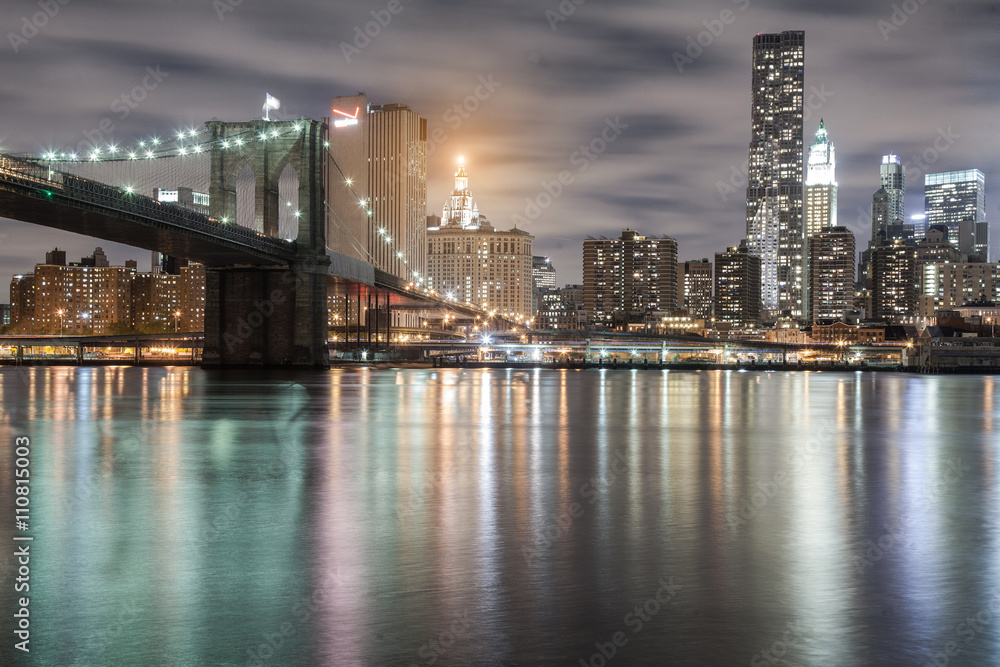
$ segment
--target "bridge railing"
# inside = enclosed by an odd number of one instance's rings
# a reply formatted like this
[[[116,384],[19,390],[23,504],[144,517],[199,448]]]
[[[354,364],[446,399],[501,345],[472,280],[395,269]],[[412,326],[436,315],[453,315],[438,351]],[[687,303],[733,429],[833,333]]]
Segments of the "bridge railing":
[[[40,185],[46,188],[58,189],[63,196],[121,211],[172,223],[186,228],[199,230],[214,235],[255,243],[286,254],[293,248],[292,242],[268,236],[251,229],[234,224],[224,224],[212,218],[171,203],[164,203],[143,195],[127,192],[123,189],[63,172],[52,170],[47,164],[13,158],[9,156],[0,156],[0,172],[3,180],[33,187]]]

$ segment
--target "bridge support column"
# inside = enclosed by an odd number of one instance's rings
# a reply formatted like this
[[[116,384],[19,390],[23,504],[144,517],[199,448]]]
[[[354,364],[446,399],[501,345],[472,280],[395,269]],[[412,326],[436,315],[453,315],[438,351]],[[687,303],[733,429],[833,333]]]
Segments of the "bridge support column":
[[[84,350],[83,343],[81,340],[77,345],[77,365],[83,365],[84,359]]]
[[[326,266],[294,265],[280,268],[211,268],[206,271],[205,339],[202,360],[202,367],[262,367],[329,368],[329,354],[327,342]]]
[[[588,363],[592,361],[591,339],[586,339],[586,352],[585,361]]]
[[[24,361],[23,357],[24,353],[24,346],[20,345],[17,346],[16,361],[17,365],[22,365]]]

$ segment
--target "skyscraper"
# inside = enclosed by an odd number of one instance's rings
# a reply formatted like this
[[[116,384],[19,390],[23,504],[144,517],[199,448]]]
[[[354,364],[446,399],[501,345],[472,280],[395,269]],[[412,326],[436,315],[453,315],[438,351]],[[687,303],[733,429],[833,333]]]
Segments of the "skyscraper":
[[[855,239],[853,233],[845,227],[838,226],[823,230],[810,238],[810,316],[814,322],[823,319],[840,319],[853,308],[854,290],[854,279]]]
[[[887,227],[892,223],[890,195],[884,186],[877,191],[873,195],[871,214],[871,239],[870,246],[878,245],[880,236],[884,239],[886,236]]]
[[[765,309],[774,312],[788,311],[794,316],[802,316],[803,260],[804,227],[803,222],[803,157],[804,31],[787,31],[774,34],[758,34],[753,41],[752,88],[752,135],[749,151],[746,222],[747,244],[750,253],[761,258],[762,297]]]
[[[372,263],[378,268],[408,280],[413,272],[424,275],[426,262],[426,156],[427,122],[407,106],[399,104],[370,105],[364,94],[332,99],[330,118],[323,119],[330,125],[330,152],[334,163],[329,171],[327,186],[328,218],[328,245],[335,251]],[[383,240],[386,236],[392,239],[391,246]]]
[[[938,224],[946,225],[949,231],[949,241],[959,248],[961,225],[962,221],[971,221],[975,238],[973,244],[973,252],[988,259],[989,249],[989,227],[987,223],[985,209],[985,178],[983,172],[977,169],[961,171],[927,174],[924,187],[926,221],[928,226]]]
[[[808,168],[805,184],[806,200],[806,239],[823,230],[837,225],[837,199],[838,187],[836,179],[836,166],[835,149],[828,136],[824,121],[821,119],[814,142],[809,151]]]
[[[880,172],[881,187],[885,189],[888,196],[888,220],[886,224],[891,224],[904,221],[905,217],[904,197],[905,193],[905,170],[898,155],[889,154],[883,157]]]

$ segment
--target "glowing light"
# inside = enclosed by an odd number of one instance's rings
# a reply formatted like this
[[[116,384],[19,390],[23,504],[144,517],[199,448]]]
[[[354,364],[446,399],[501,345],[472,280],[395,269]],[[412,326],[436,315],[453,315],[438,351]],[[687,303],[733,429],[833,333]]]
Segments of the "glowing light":
[[[201,153],[203,149],[202,146],[198,145],[199,146],[195,146],[193,150],[196,153]]]
[[[155,138],[155,136],[152,140],[152,144],[155,146],[159,145],[160,141],[159,138]]]
[[[179,150],[179,154],[182,155],[182,156],[187,154],[187,150],[185,147],[181,147]]]
[[[242,146],[244,142],[243,142],[242,138],[237,138],[235,141],[236,145],[238,146]]]
[[[357,107],[353,115],[337,109],[333,109],[333,112],[344,117],[334,121],[334,127],[338,128],[357,125],[359,124],[358,117],[360,111],[360,107]]]
[[[271,135],[271,136],[276,138],[277,136],[278,138],[279,134],[278,130],[274,129],[276,130],[272,130]]]
[[[144,140],[140,140],[138,143],[138,146],[141,147],[145,147],[145,142]]]
[[[352,179],[349,178],[345,180],[347,185],[351,185],[352,183]]]
[[[154,154],[152,150],[148,150],[146,155],[147,159],[150,159],[154,157]]]
[[[193,129],[191,129],[189,134],[191,138],[197,137],[199,133],[197,130]]]
[[[463,165],[465,164],[465,160],[464,156],[459,156],[457,160],[458,164]]]
[[[185,138],[185,132],[181,131],[177,133],[177,136],[178,140],[181,140]]]
[[[229,148],[229,142],[226,140],[224,140],[221,145],[223,146],[221,147],[225,149]]]
[[[134,187],[132,186],[126,186],[126,188],[125,189],[128,194],[133,194],[134,192]]]

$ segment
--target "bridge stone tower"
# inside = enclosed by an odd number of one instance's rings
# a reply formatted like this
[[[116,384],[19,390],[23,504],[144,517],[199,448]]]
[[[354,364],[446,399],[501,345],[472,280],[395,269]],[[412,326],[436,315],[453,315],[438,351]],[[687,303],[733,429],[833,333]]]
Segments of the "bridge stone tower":
[[[329,368],[327,294],[328,258],[325,219],[325,147],[328,129],[324,123],[312,120],[285,122],[257,120],[245,122],[206,122],[212,142],[211,163],[210,216],[225,224],[237,224],[237,180],[247,166],[254,175],[254,219],[267,236],[278,236],[280,211],[279,178],[289,165],[298,175],[298,202],[293,204],[297,226],[295,259],[285,266],[207,266],[206,279],[205,337],[203,367],[272,367]]]

